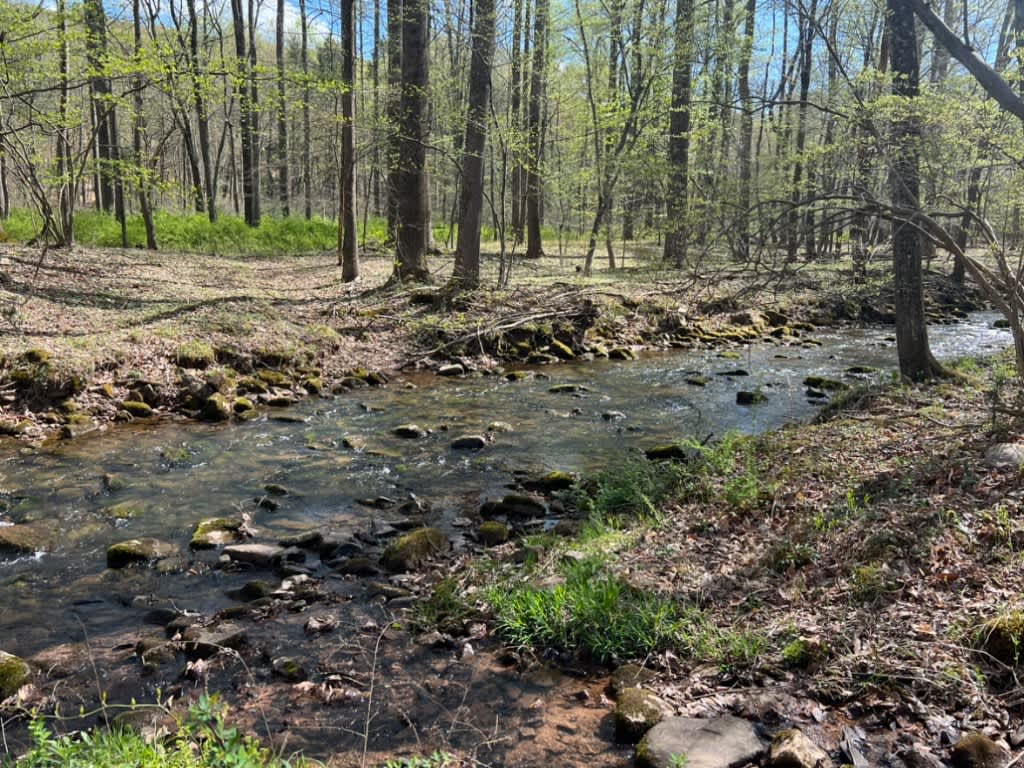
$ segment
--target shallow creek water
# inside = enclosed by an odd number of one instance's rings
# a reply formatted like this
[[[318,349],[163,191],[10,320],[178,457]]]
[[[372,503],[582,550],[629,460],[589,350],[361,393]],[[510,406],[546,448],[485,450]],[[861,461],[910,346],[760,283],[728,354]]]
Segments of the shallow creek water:
[[[819,405],[807,399],[802,381],[809,373],[854,379],[843,371],[854,364],[890,370],[896,362],[890,329],[845,329],[816,333],[820,347],[757,345],[740,350],[741,360],[724,358],[714,351],[652,352],[633,362],[581,362],[542,369],[549,377],[513,383],[497,377],[442,379],[421,375],[400,376],[386,388],[364,390],[334,399],[311,400],[243,424],[214,426],[182,421],[130,425],[23,455],[13,443],[0,448],[0,525],[40,521],[54,532],[51,547],[34,557],[0,561],[0,648],[26,656],[52,644],[107,632],[139,619],[131,596],[144,594],[206,613],[230,604],[223,591],[247,577],[203,569],[201,575],[140,570],[106,571],[104,550],[115,541],[148,535],[179,544],[184,556],[193,525],[203,518],[237,513],[238,506],[262,495],[265,483],[280,483],[291,491],[277,511],[257,510],[253,522],[262,541],[313,528],[338,531],[366,528],[370,515],[387,520],[387,513],[363,508],[356,499],[380,496],[429,499],[440,518],[450,520],[488,496],[498,495],[514,469],[583,471],[615,464],[629,452],[686,436],[761,431],[813,416]],[[933,347],[941,358],[992,352],[1008,344],[1009,333],[992,328],[994,313],[978,313],[960,324],[931,328]],[[481,433],[494,420],[508,421],[516,431],[497,434],[495,442],[479,453],[455,452],[448,447],[455,435]],[[406,440],[391,436],[391,428],[411,421],[434,431],[426,439]],[[769,400],[752,407],[736,406],[736,391],[760,388]],[[139,502],[133,517],[116,520],[108,508],[125,501]],[[590,391],[572,394],[548,392],[552,384],[584,384]],[[341,439],[355,434],[366,441],[364,451],[345,449]],[[113,475],[126,486],[114,492],[105,490],[104,475]],[[684,382],[696,373],[711,379],[703,388]],[[715,375],[740,368],[750,376]],[[624,418],[609,420],[602,415],[618,410]]]

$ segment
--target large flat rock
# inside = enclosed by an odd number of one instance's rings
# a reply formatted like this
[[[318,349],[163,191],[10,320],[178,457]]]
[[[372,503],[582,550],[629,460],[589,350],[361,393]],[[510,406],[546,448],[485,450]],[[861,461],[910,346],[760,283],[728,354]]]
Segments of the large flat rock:
[[[636,763],[641,768],[675,768],[683,759],[687,768],[736,768],[757,760],[765,750],[765,746],[752,723],[727,714],[710,719],[678,717],[667,718],[652,728],[638,745],[636,753]]]

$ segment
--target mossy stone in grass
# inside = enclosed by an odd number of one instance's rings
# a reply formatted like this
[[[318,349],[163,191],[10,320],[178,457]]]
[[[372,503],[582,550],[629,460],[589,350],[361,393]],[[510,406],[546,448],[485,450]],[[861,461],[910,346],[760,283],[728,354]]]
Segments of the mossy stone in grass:
[[[478,529],[478,538],[481,543],[486,546],[496,546],[507,541],[511,532],[507,525],[499,521],[486,521],[481,523]]]
[[[951,762],[954,768],[1005,768],[1009,759],[1009,755],[1005,748],[980,732],[972,732],[962,737],[953,748],[951,755]]]
[[[153,416],[153,408],[144,402],[138,401],[126,400],[121,403],[121,408],[129,413],[134,417],[141,418],[147,418]]]
[[[203,369],[208,367],[215,362],[215,353],[213,348],[209,344],[199,341],[190,341],[178,347],[176,354],[176,359],[179,366],[186,368],[192,368]]]
[[[190,549],[210,549],[239,541],[241,537],[240,532],[242,525],[241,519],[222,517],[202,520],[195,527],[190,543]]]
[[[0,650],[0,701],[15,694],[28,680],[31,674],[31,669],[25,661],[14,655]]]
[[[550,472],[543,476],[526,482],[524,485],[528,489],[547,493],[567,489],[573,486],[576,481],[574,476],[567,472],[555,470]]]
[[[289,377],[279,371],[268,369],[261,369],[256,374],[259,380],[271,386],[278,386],[282,387],[287,386],[290,382]]]
[[[620,693],[613,714],[617,742],[631,744],[636,743],[652,728],[669,714],[669,707],[651,691],[631,686]]]
[[[1016,665],[1021,660],[1024,647],[1024,613],[1013,612],[986,621],[978,631],[975,644],[979,649],[1003,664]]]
[[[44,364],[49,362],[53,355],[47,350],[39,348],[34,348],[25,351],[19,355],[19,359],[24,362],[30,364]]]
[[[381,557],[381,563],[386,570],[393,572],[403,572],[416,568],[432,556],[444,551],[450,546],[447,536],[437,528],[424,527],[404,535],[400,537],[386,548]]]
[[[682,460],[687,458],[686,452],[682,445],[673,443],[654,446],[645,450],[645,454],[648,459],[653,461],[664,460]]]

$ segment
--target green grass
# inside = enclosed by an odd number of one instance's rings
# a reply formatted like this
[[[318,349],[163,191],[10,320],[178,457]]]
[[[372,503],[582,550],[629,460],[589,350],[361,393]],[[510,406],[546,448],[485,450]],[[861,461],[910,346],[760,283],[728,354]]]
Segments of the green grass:
[[[18,768],[111,768],[115,767],[148,768],[295,768],[313,765],[302,759],[286,760],[261,747],[258,741],[228,724],[226,707],[219,703],[217,697],[204,695],[181,724],[179,731],[170,741],[149,743],[136,731],[126,728],[99,728],[71,735],[56,736],[42,719],[33,720],[29,726],[33,741],[32,749],[16,763]],[[14,766],[5,758],[0,764]]]
[[[334,222],[320,217],[308,221],[301,217],[282,218],[264,215],[258,228],[249,228],[239,216],[221,215],[216,223],[211,223],[205,215],[158,212],[154,217],[158,246],[165,251],[198,252],[237,255],[263,255],[312,252],[335,249],[337,244],[337,228]],[[76,243],[90,247],[121,247],[120,225],[113,216],[93,211],[81,211],[76,214],[74,226]],[[39,218],[27,210],[15,210],[3,226],[13,241],[26,242],[39,235],[41,227]],[[131,247],[142,247],[145,243],[145,232],[141,216],[129,216],[127,224],[128,242]]]
[[[583,483],[575,499],[576,506],[594,521],[604,523],[625,518],[636,518],[656,520],[661,516],[661,505],[672,498],[680,491],[687,476],[686,465],[672,462],[652,462],[642,459],[637,459],[611,470],[598,473],[591,482]]]

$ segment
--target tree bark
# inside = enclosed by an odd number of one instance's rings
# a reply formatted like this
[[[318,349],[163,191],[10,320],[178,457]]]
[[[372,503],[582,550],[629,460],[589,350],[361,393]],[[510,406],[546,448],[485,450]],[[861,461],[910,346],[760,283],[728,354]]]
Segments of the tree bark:
[[[399,137],[398,168],[396,179],[397,208],[396,213],[396,263],[393,277],[398,280],[429,281],[429,273],[426,257],[429,226],[429,193],[426,170],[426,146],[428,138],[427,112],[428,62],[428,0],[405,0],[402,6],[401,21],[402,54],[401,59],[401,95],[398,120]]]
[[[402,0],[388,0],[387,11],[387,47],[388,66],[387,77],[387,121],[389,137],[387,155],[387,212],[388,238],[394,240],[397,235],[397,220],[401,150],[401,136],[400,132],[402,80]]]
[[[278,193],[282,215],[286,217],[290,216],[290,191],[288,149],[288,132],[285,53],[285,0],[278,0],[277,5],[275,48],[277,71],[277,141]],[[344,17],[344,6],[342,10]]]
[[[242,191],[245,224],[251,227],[259,226],[260,214],[257,165],[258,161],[258,148],[256,144],[255,105],[252,100],[250,61],[246,43],[246,21],[243,6],[243,0],[231,0],[231,7],[236,58],[239,71],[235,80],[235,89],[240,111],[239,128],[241,145]]]
[[[737,238],[736,257],[743,261],[749,261],[750,219],[752,212],[752,189],[753,181],[752,166],[754,107],[750,90],[750,71],[753,49],[756,20],[757,0],[746,0],[744,30],[738,72],[738,93],[741,107],[739,147],[739,211],[740,217]]]
[[[302,120],[303,136],[302,159],[302,179],[304,206],[304,216],[308,221],[312,216],[312,169],[311,146],[310,101],[310,79],[308,56],[308,23],[306,7],[306,0],[299,0],[301,32],[300,55],[303,78],[302,99]]]
[[[669,144],[669,169],[667,211],[668,230],[665,235],[664,258],[682,269],[686,263],[689,238],[687,217],[688,211],[688,191],[691,99],[692,95],[692,68],[694,53],[694,9],[693,0],[677,0],[675,21]]]
[[[342,88],[342,124],[341,199],[341,215],[339,222],[342,232],[339,262],[342,267],[342,279],[348,283],[359,278],[359,260],[356,225],[355,184],[354,100],[355,92],[355,0],[342,0]]]
[[[918,0],[887,0],[891,33],[890,52],[893,94],[905,101],[902,113],[892,125],[891,193],[894,207],[919,210],[920,180],[919,160],[921,129],[915,103],[919,93],[919,64],[913,5]],[[921,236],[917,228],[907,221],[897,221],[894,228],[893,245],[897,348],[901,375],[913,380],[927,378],[942,371],[930,352],[924,309],[921,256]]]
[[[460,212],[453,281],[463,287],[474,288],[480,284],[480,240],[483,199],[484,166],[483,161],[487,132],[491,69],[495,44],[495,0],[475,0],[467,114],[462,165]]]
[[[541,227],[541,203],[542,187],[541,166],[543,155],[542,105],[545,98],[546,82],[548,22],[550,0],[536,0],[533,41],[533,53],[527,125],[530,157],[527,172],[526,211],[527,246],[525,258],[540,258],[543,254]]]

